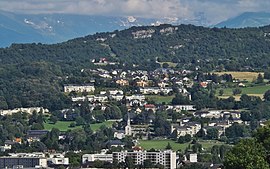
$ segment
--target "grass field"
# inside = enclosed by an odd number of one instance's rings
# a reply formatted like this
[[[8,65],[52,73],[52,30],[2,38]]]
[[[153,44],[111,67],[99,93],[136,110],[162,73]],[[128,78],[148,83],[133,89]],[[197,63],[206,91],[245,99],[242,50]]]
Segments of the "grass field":
[[[252,96],[258,96],[262,98],[263,98],[264,93],[268,90],[270,90],[270,85],[265,85],[261,86],[257,86],[251,87],[240,88],[242,91],[243,92],[239,95],[238,95],[240,99],[240,95],[245,94]],[[222,88],[223,92],[224,91],[223,97],[222,95],[220,98],[226,98],[230,96],[233,96],[233,93],[234,92],[232,92],[234,88]],[[239,98],[236,96],[234,96],[237,100]],[[218,91],[221,90],[221,89],[218,89],[217,92],[218,95]]]
[[[175,142],[171,140],[139,140],[139,145],[145,149],[148,150],[152,148],[162,150],[166,147],[169,142],[172,147],[172,149],[176,151],[180,149],[181,150],[183,151],[188,147],[189,143],[181,144]],[[223,144],[221,142],[211,141],[201,141],[198,143],[202,144],[203,148],[206,149],[210,149],[215,145],[219,145]]]
[[[146,99],[152,100],[156,103],[160,104],[164,102],[167,103],[171,103],[172,100],[175,96],[174,95],[170,96],[166,96],[152,95],[146,95]]]
[[[256,79],[257,79],[258,75],[261,72],[214,72],[214,73],[219,75],[226,74],[230,74],[234,77],[232,78],[238,79],[242,81],[245,80],[251,82]],[[262,75],[264,74],[262,73],[261,73]]]
[[[82,128],[82,126],[70,127],[69,126],[70,124],[74,122],[75,121],[59,121],[55,124],[47,123],[44,124],[45,129],[47,130],[51,130],[52,128],[56,128],[60,130],[61,131],[65,131],[74,129],[78,128]],[[92,130],[95,131],[99,129],[102,125],[104,125],[108,127],[111,127],[113,123],[113,121],[105,121],[107,122],[92,124],[90,125]]]

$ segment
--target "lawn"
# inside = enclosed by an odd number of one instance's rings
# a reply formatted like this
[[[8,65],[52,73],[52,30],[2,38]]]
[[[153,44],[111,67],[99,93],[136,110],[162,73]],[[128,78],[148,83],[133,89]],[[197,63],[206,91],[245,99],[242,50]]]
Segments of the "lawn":
[[[176,151],[180,149],[181,150],[183,151],[188,147],[189,143],[181,144],[180,144],[168,139],[169,140],[139,140],[139,146],[143,147],[144,149],[148,150],[152,148],[161,150],[165,149],[165,148],[169,142],[172,148],[172,149]],[[222,143],[217,141],[201,141],[198,143],[202,144],[203,148],[206,149],[210,149],[215,145],[222,145]]]
[[[173,96],[167,96],[153,95],[146,95],[146,99],[152,100],[156,103],[161,104],[164,102],[168,104],[169,103],[171,103],[172,99],[176,96],[172,95]]]
[[[245,80],[251,82],[255,80],[256,78],[257,80],[258,74],[261,72],[213,72],[216,74],[220,75],[227,74],[231,74],[233,78],[238,79],[242,81]],[[263,75],[262,71],[261,74]]]
[[[75,121],[57,121],[57,123],[56,124],[46,123],[45,122],[44,126],[46,130],[51,130],[52,128],[56,128],[60,130],[61,131],[65,131],[74,129],[78,128],[82,128],[82,126],[70,127],[69,126],[70,124],[74,122]],[[105,125],[107,127],[111,127],[113,123],[113,121],[105,121],[107,122],[92,124],[90,125],[92,130],[95,131],[96,131],[103,125]]]
[[[270,85],[264,85],[260,86],[256,86],[250,87],[240,88],[242,91],[243,92],[239,95],[246,94],[252,96],[258,96],[262,98],[263,98],[264,93],[268,90],[270,90]],[[224,91],[223,97],[222,95],[220,98],[226,98],[230,96],[233,96],[233,92],[232,92],[234,88],[222,88],[223,92]],[[221,88],[217,90],[217,95],[218,93],[218,92]]]

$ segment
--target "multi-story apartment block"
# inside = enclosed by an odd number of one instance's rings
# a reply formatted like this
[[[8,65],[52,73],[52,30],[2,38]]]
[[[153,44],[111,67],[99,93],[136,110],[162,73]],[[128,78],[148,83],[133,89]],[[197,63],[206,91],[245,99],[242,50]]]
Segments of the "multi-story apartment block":
[[[165,169],[176,169],[176,153],[170,150],[168,150],[166,151],[154,152],[140,151],[129,152],[125,151],[119,152],[113,152],[113,160],[115,160],[119,162],[125,162],[126,157],[130,157],[133,161],[135,165],[139,165],[144,163],[144,161],[148,159],[149,161],[150,159],[153,164],[159,164],[163,165]]]

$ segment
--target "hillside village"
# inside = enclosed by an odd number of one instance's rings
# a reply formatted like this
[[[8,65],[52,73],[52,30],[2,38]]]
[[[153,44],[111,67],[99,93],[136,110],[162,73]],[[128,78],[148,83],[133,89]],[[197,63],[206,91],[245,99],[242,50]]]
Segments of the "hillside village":
[[[101,58],[98,63],[105,63],[94,69],[82,69],[80,73],[86,73],[90,75],[86,83],[64,83],[61,90],[70,100],[70,105],[65,109],[54,111],[41,107],[18,108],[10,110],[0,110],[1,121],[6,120],[6,127],[2,124],[1,147],[0,167],[8,165],[13,166],[17,164],[24,167],[59,168],[72,168],[76,167],[89,168],[119,168],[124,167],[132,168],[142,166],[149,168],[163,168],[167,169],[186,168],[194,166],[202,166],[206,168],[221,168],[225,155],[240,138],[250,137],[253,130],[261,126],[265,126],[269,113],[259,110],[258,106],[265,107],[264,102],[260,97],[245,94],[241,94],[242,90],[251,85],[268,86],[267,82],[260,73],[252,82],[235,78],[230,74],[202,73],[198,71],[180,70],[169,66],[164,62],[162,67],[151,71],[137,69],[108,69],[107,59]],[[231,97],[223,98],[224,92],[229,85],[234,89]],[[268,100],[266,91],[263,99]],[[65,82],[71,81],[67,75]],[[234,99],[238,94],[239,100]],[[152,142],[152,146],[146,145]],[[257,114],[253,113],[256,108]],[[94,128],[95,124],[99,127]]]

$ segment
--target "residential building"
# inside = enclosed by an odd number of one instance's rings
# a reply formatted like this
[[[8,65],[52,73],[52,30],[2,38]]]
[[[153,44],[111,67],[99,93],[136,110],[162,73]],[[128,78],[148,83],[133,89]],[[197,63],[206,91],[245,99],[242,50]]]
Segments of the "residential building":
[[[74,91],[75,92],[94,92],[95,90],[95,88],[93,84],[80,85],[68,84],[70,85],[65,85],[64,88],[64,92],[68,92],[67,93]]]
[[[47,160],[48,165],[52,167],[60,166],[64,165],[62,166],[68,166],[69,164],[69,158],[64,158],[66,157],[62,154],[50,154],[48,159]]]
[[[116,83],[120,85],[121,86],[128,86],[129,85],[129,81],[124,79],[119,79],[115,81],[117,82]]]
[[[150,159],[153,164],[159,164],[163,165],[165,169],[176,169],[176,153],[170,150],[165,151],[155,152],[140,151],[126,152],[128,151],[117,152],[113,152],[113,160],[115,160],[119,162],[125,162],[126,157],[130,157],[133,161],[135,165],[138,165],[143,164],[144,161],[148,159],[149,161]]]
[[[113,156],[112,154],[108,154],[102,153],[100,154],[84,154],[82,157],[82,163],[84,164],[89,162],[93,162],[98,160],[99,161],[109,162],[112,163],[113,161]]]
[[[17,108],[10,110],[0,110],[0,115],[4,116],[5,115],[11,115],[15,113],[24,112],[30,114],[34,113],[32,112],[38,112],[47,113],[50,111],[47,109],[42,108],[44,107],[31,107],[29,108]]]

